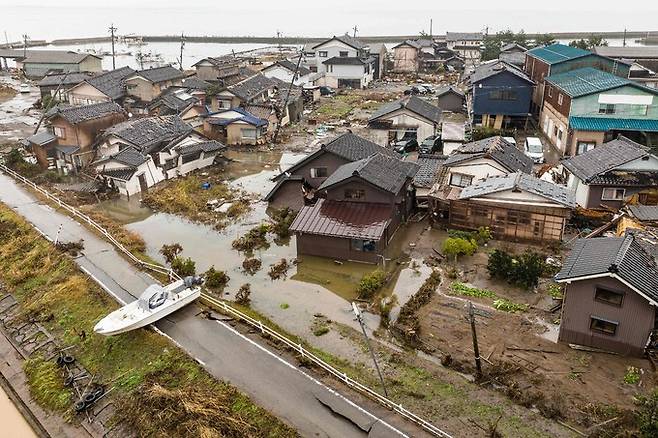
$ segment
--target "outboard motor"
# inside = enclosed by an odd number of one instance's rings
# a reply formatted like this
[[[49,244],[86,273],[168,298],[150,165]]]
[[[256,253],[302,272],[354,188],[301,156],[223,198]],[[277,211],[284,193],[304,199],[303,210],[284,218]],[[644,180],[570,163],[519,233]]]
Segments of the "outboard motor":
[[[194,286],[195,285],[199,285],[203,284],[204,279],[200,276],[188,276],[183,279],[184,283],[185,286],[189,288]]]

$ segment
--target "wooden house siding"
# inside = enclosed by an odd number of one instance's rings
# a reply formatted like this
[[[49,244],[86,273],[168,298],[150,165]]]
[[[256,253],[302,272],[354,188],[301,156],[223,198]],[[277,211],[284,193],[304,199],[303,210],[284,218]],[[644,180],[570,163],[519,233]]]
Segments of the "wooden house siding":
[[[567,285],[563,305],[559,336],[559,341],[563,342],[589,346],[628,355],[641,355],[651,331],[654,327],[655,315],[655,308],[645,299],[617,280],[612,278],[598,278],[588,280],[574,281]],[[595,300],[595,291],[597,286],[620,292],[624,294],[622,306],[615,306]],[[590,329],[590,319],[593,316],[618,323],[617,329],[614,335],[603,334]]]

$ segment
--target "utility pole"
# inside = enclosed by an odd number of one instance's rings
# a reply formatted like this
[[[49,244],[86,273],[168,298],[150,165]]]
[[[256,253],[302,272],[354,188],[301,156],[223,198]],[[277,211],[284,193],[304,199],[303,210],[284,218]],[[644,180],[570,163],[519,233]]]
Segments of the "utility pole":
[[[24,34],[22,35],[23,39],[23,54],[24,58],[27,57],[27,46],[29,38],[30,37],[26,34]]]
[[[288,111],[288,105],[291,92],[295,81],[298,77],[300,65],[304,54],[302,49],[300,53],[296,66],[296,68],[288,88],[281,112],[282,112],[279,122],[277,125],[272,141],[273,144],[275,144],[277,140],[281,126],[281,120],[285,115],[286,111]],[[289,122],[291,122],[290,117],[289,118]]]
[[[476,379],[479,379],[482,375],[481,360],[480,356],[476,330],[475,323],[475,313],[474,308],[472,302],[469,301],[469,306],[468,313],[472,334],[473,347],[474,351],[476,370]]]
[[[379,377],[382,385],[385,397],[388,397],[387,389],[377,361],[369,340],[362,317],[361,311],[355,302],[352,302],[353,311],[360,325],[366,341],[367,346],[370,352],[372,358]]]
[[[355,25],[353,28],[353,36],[355,39],[358,31],[358,27]]]
[[[115,33],[117,29],[112,23],[109,29],[111,36],[111,41],[112,61],[112,66],[113,70],[116,69],[115,58]]]
[[[180,47],[180,58],[179,62],[180,66],[180,70],[183,71],[183,53],[185,45],[185,39],[184,34],[185,33],[181,32]]]
[[[281,37],[281,33],[278,29],[276,33],[277,39],[279,53],[280,52],[282,51]]]
[[[434,19],[430,18],[430,22],[429,33],[430,41],[434,40],[433,39],[432,34],[433,36],[433,20]]]
[[[624,31],[623,42],[623,47],[626,47],[626,40],[627,30],[625,27]]]

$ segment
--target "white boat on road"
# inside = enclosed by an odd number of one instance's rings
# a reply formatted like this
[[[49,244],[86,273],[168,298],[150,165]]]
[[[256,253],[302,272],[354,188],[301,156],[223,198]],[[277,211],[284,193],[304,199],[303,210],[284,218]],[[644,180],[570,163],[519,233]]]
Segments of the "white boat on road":
[[[109,336],[126,332],[149,325],[163,318],[199,298],[201,291],[199,285],[202,281],[197,277],[188,277],[165,286],[152,285],[147,288],[138,299],[109,314],[98,322],[94,327],[94,331],[102,335]]]

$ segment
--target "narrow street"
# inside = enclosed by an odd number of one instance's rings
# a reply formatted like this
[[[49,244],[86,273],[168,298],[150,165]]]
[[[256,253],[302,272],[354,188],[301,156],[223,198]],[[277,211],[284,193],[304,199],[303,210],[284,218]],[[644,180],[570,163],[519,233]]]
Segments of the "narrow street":
[[[290,363],[277,352],[265,348],[258,337],[245,336],[223,322],[204,319],[195,315],[200,311],[195,305],[189,307],[160,322],[157,327],[184,349],[217,378],[229,381],[264,407],[296,428],[302,436],[352,437],[375,436],[423,436],[424,432],[391,412],[356,394],[350,395],[354,402],[341,395]],[[84,271],[120,302],[130,302],[155,280],[130,264],[116,252],[112,245],[104,241],[70,218],[41,203],[6,174],[0,174],[0,201],[11,207],[52,240],[61,224],[60,241],[84,241],[84,254],[75,260]],[[371,425],[369,434],[354,423]],[[334,413],[326,406],[327,400],[340,415]]]

